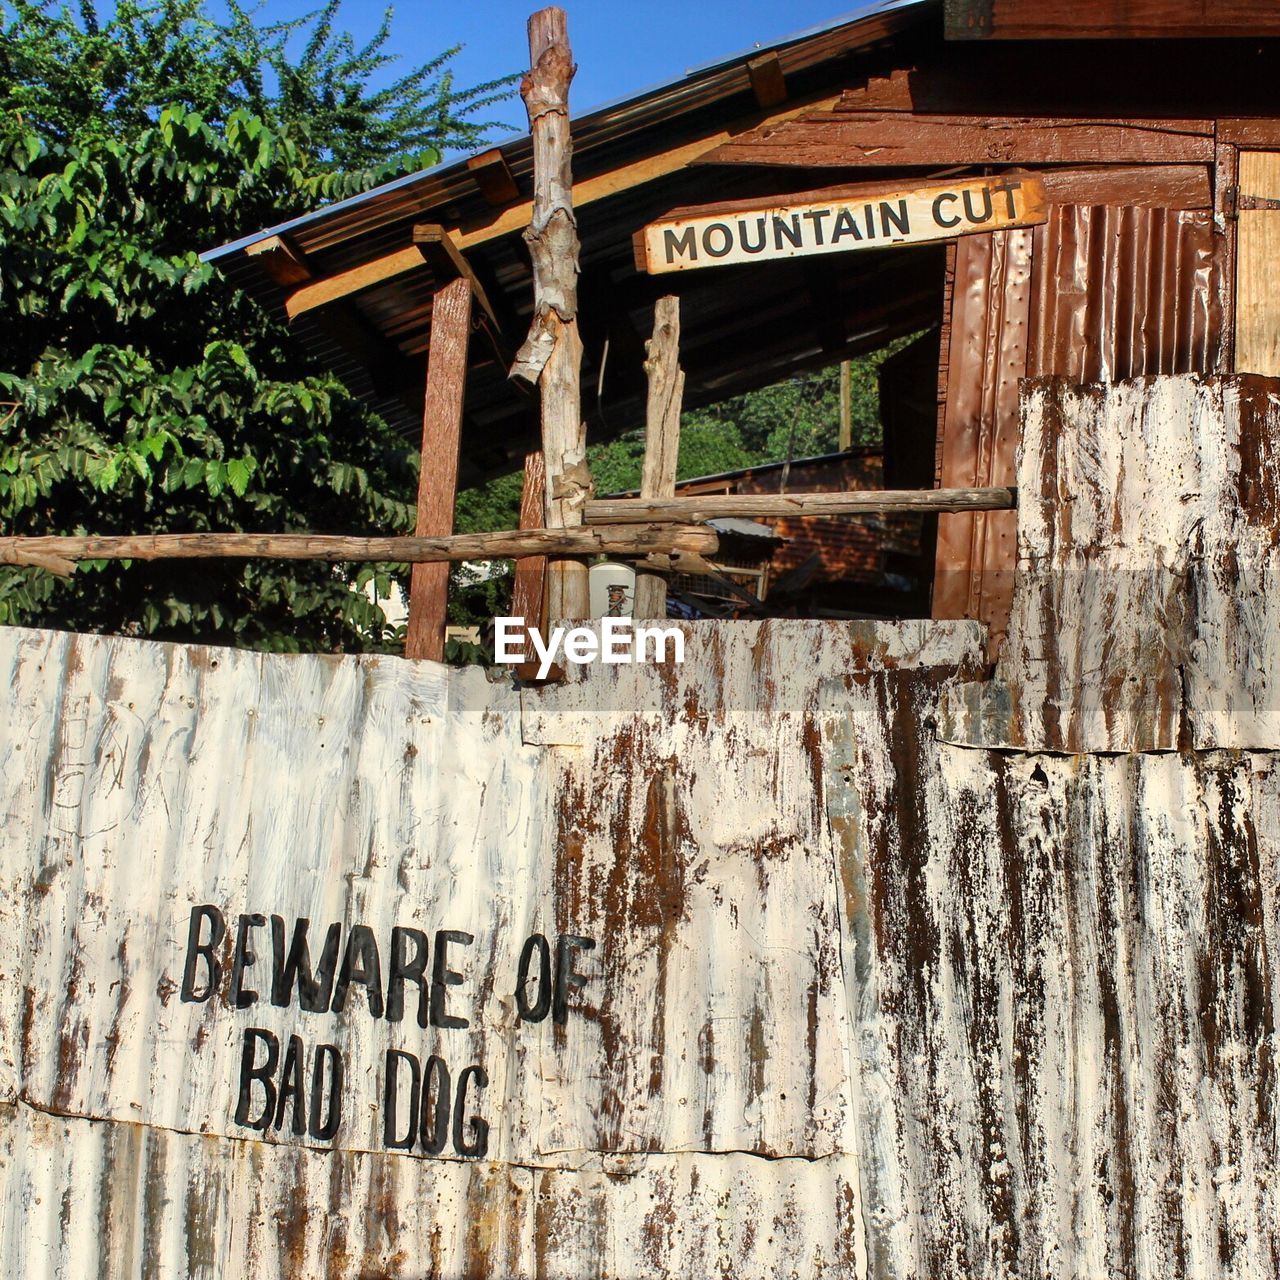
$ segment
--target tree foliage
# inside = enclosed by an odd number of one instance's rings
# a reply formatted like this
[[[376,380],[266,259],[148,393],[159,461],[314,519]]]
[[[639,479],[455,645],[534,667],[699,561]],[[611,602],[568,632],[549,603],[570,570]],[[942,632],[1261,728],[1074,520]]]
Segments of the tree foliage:
[[[381,533],[410,530],[418,453],[304,354],[291,335],[198,257],[201,250],[437,160],[442,148],[478,141],[487,127],[475,117],[504,92],[504,83],[456,92],[445,54],[381,90],[370,85],[387,63],[388,24],[362,49],[336,30],[338,0],[301,20],[260,26],[233,0],[228,18],[215,21],[199,0],[123,0],[105,20],[87,0],[75,15],[46,3],[0,0],[0,402],[0,519],[14,533],[136,533],[217,530]],[[84,566],[66,582],[31,569],[0,566],[0,621],[287,649],[383,647],[391,642],[379,609],[350,586],[387,569],[369,565],[344,575],[320,564],[218,561]]]

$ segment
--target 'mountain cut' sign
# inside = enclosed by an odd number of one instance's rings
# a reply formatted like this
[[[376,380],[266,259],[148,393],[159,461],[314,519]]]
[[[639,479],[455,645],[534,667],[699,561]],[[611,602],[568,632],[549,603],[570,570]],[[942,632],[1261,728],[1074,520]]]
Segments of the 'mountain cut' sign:
[[[923,242],[1044,222],[1047,216],[1045,190],[1037,179],[1007,176],[867,195],[747,209],[697,212],[652,223],[635,236],[638,267],[652,274],[729,264],[868,249],[894,244]]]

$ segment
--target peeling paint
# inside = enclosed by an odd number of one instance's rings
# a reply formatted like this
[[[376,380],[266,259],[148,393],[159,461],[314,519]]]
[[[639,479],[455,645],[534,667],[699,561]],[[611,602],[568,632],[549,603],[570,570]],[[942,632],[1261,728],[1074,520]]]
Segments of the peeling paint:
[[[0,937],[0,1235],[13,1273],[121,1276],[855,1277],[859,1280],[1273,1280],[1280,1271],[1276,1042],[1280,997],[1271,964],[1280,941],[1280,777],[1266,692],[1268,607],[1233,613],[1226,553],[1266,566],[1276,486],[1255,430],[1221,427],[1245,398],[1271,431],[1269,389],[1183,377],[1098,391],[1033,390],[1024,466],[1071,488],[1073,505],[1028,499],[1020,544],[1043,574],[1013,612],[1022,645],[984,686],[984,631],[974,623],[688,623],[684,666],[572,668],[565,683],[535,690],[399,659],[275,657],[13,629],[0,631]],[[252,1002],[190,999],[190,911],[207,903],[224,912],[228,934],[210,948],[231,987],[240,913],[310,919],[313,963],[330,924],[367,926],[380,951],[383,990],[374,1001],[356,961],[342,1009],[271,1005],[272,930],[250,924]],[[345,1065],[343,1122],[331,1138],[286,1118],[262,1135],[236,1120],[245,1031],[332,1045]],[[454,1087],[476,1065],[462,1138],[489,1124],[485,1154],[468,1156],[448,1132],[437,1155],[386,1147],[386,1049],[442,1062]],[[1109,565],[1174,567],[1172,592],[1194,580],[1192,603],[1120,617],[1110,649],[1079,610],[1099,604],[1058,574],[1088,530]],[[419,1025],[416,983],[408,982],[402,1021],[384,1016],[394,927],[453,931],[441,1008],[469,1025]],[[1103,662],[1132,664],[1154,704],[1124,693],[1090,702],[1083,686]],[[1194,407],[1194,466],[1162,423],[1174,404]],[[1061,630],[1052,672],[1032,661],[1033,626],[1050,616]],[[1213,704],[1196,691],[1235,662],[1232,700]],[[542,955],[564,1006],[538,1006]],[[1218,526],[1193,514],[1239,492]],[[1183,569],[1163,549],[1200,548]]]

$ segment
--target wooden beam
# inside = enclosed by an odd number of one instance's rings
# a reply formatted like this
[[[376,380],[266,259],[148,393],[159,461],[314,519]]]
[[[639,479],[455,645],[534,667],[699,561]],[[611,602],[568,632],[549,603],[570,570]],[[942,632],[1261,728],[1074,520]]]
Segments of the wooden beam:
[[[519,191],[513,174],[501,149],[494,148],[467,159],[466,165],[487,203],[493,207],[504,207],[519,200]]]
[[[524,619],[527,626],[535,626],[541,630],[545,620],[545,597],[547,561],[545,556],[521,557],[515,561],[511,609],[512,616]],[[524,466],[524,479],[520,502],[519,525],[522,530],[541,529],[545,522],[545,462],[541,451],[533,451],[526,456]]]
[[[831,493],[736,495],[713,494],[657,499],[635,498],[598,499],[587,502],[585,514],[588,523],[620,524],[630,522],[678,521],[687,524],[725,517],[823,516],[1004,510],[1016,508],[1016,490],[1006,487],[924,490],[862,490]]]
[[[481,312],[476,318],[477,325],[494,354],[494,358],[505,368],[511,363],[513,349],[506,326],[500,321],[497,310],[469,263],[459,250],[444,227],[434,224],[418,224],[412,229],[413,240],[424,260],[429,264],[436,281],[465,279],[469,284],[474,301]]]
[[[430,266],[437,279],[443,281],[466,279],[470,285],[473,297],[485,317],[495,328],[499,327],[498,320],[488,296],[476,278],[471,266],[456,246],[448,231],[438,224],[416,224],[412,232],[412,238],[422,257]]]
[[[580,249],[573,209],[568,91],[575,70],[563,10],[550,6],[531,15],[528,25],[531,65],[519,89],[529,118],[534,160],[534,203],[525,237],[533,263],[535,304],[529,335],[512,364],[511,375],[537,385],[541,396],[541,436],[546,468],[546,525],[557,530],[582,524],[582,504],[591,491],[580,384],[583,349],[577,321],[577,281]],[[548,564],[548,622],[589,617],[588,568],[584,562],[561,559]]]
[[[897,112],[873,115],[827,112],[757,129],[700,156],[696,163],[782,165],[808,167],[928,166],[1055,164],[1212,163],[1214,150],[1213,123],[1207,120],[1127,121],[1080,119],[956,116],[915,116]]]
[[[680,423],[685,375],[679,364],[680,306],[678,297],[665,296],[655,304],[653,335],[647,345],[647,358],[644,366],[648,381],[645,446],[641,484],[641,499],[667,499],[674,498],[680,434]],[[642,619],[666,618],[666,581],[661,575],[639,570],[637,574],[633,616]]]
[[[1224,118],[1217,121],[1217,138],[1220,143],[1227,143],[1242,147],[1262,149],[1280,149],[1280,118],[1261,119],[1249,118]]]
[[[787,101],[788,91],[779,56],[775,50],[748,60],[746,65],[751,88],[758,105],[764,110]]]
[[[1141,207],[1192,209],[1211,207],[1212,199],[1208,164],[1149,165],[1139,164],[1056,167],[1032,170],[1016,167],[999,169],[1000,176],[1033,175],[1043,186],[1048,204],[1123,204]],[[675,207],[651,221],[665,221],[701,216],[726,215],[758,209],[763,203],[773,202],[797,205],[832,201],[855,202],[903,189],[905,181],[900,177],[832,186],[793,193],[710,202],[704,205]],[[923,174],[918,178],[921,186],[945,180],[942,175]],[[637,270],[643,270],[644,258],[637,249]],[[963,175],[948,174],[956,182],[965,181]]]
[[[1241,37],[1250,39],[1280,35],[1280,14],[1272,0],[1145,0],[1081,0],[1069,5],[1047,5],[1044,0],[945,0],[945,37],[950,40],[1010,39],[1025,40],[1128,39]]]
[[[1223,368],[1234,371],[1236,367],[1237,299],[1237,268],[1239,229],[1236,213],[1240,152],[1237,146],[1219,138],[1213,176],[1213,205],[1215,228],[1221,233],[1222,265],[1217,275],[1217,288],[1222,316]]]
[[[838,450],[842,453],[849,451],[852,446],[852,415],[851,411],[852,369],[851,361],[845,360],[840,363],[839,394],[839,423]]]
[[[738,128],[723,128],[700,135],[687,142],[615,168],[577,183],[572,194],[578,208],[629,190],[687,167],[709,150],[731,140],[738,133]],[[285,310],[290,319],[358,291],[422,269],[422,256],[413,244],[301,286],[286,299]],[[456,248],[463,253],[475,246],[522,230],[531,220],[533,201],[524,201],[487,217],[448,227]],[[779,121],[835,104],[839,95],[827,94],[742,122],[742,129]]]
[[[405,537],[355,537],[302,534],[250,534],[210,533],[153,535],[0,537],[0,563],[41,568],[62,575],[71,573],[77,560],[254,559],[308,560],[341,563],[382,562],[424,564],[557,554],[591,555],[600,554],[636,558],[652,555],[715,555],[719,541],[713,529],[665,523],[644,525],[630,522],[619,526],[594,525],[565,530],[503,531],[429,538]]]
[[[434,296],[424,411],[416,529],[417,537],[445,536],[452,533],[455,505],[473,292],[469,281],[462,277],[446,285]],[[449,573],[447,564],[416,564],[412,570],[405,657],[443,661]]]
[[[282,235],[272,235],[247,247],[245,252],[275,283],[286,289],[295,287],[314,278],[314,274],[305,257],[292,242]]]

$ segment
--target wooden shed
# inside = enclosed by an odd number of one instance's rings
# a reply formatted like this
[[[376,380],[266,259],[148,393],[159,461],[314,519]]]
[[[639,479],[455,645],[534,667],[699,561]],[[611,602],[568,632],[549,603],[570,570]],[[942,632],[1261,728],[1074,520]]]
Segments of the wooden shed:
[[[1270,6],[1092,4],[1073,7],[1071,29],[1027,17],[1038,6],[1007,0],[952,4],[873,3],[847,19],[691,72],[676,82],[574,119],[574,204],[582,246],[579,308],[585,351],[583,381],[588,438],[599,440],[644,421],[643,347],[659,295],[679,293],[686,408],[696,406],[873,348],[898,335],[940,326],[936,433],[910,442],[917,460],[932,446],[936,463],[922,488],[1009,484],[1018,440],[1018,379],[1056,374],[1078,381],[1185,372],[1275,371],[1276,349],[1264,250],[1274,232],[1277,49]],[[507,361],[527,329],[534,290],[522,232],[530,217],[531,147],[526,137],[264,231],[207,255],[295,326],[314,351],[418,436],[433,292],[459,270],[474,275],[488,341],[473,343],[461,436],[462,482],[516,467],[537,443],[537,406],[507,376]],[[970,178],[1023,176],[1042,182],[1049,207],[1039,223],[922,244],[846,244],[855,250],[648,276],[633,261],[632,236],[679,210],[738,210],[866,198]],[[930,611],[935,618],[977,618],[992,626],[994,652],[1007,625],[1014,550],[1012,513],[942,515]]]

